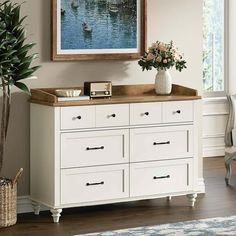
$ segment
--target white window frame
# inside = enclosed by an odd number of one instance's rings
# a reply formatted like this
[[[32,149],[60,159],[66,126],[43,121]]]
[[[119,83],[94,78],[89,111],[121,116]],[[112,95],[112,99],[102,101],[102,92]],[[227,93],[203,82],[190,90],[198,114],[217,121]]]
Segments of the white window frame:
[[[228,50],[229,46],[229,0],[223,0],[224,2],[224,74],[224,90],[222,91],[217,91],[205,92],[203,89],[203,97],[221,97],[226,96],[227,92],[228,94],[229,78],[228,74],[229,68],[228,58],[229,54]]]

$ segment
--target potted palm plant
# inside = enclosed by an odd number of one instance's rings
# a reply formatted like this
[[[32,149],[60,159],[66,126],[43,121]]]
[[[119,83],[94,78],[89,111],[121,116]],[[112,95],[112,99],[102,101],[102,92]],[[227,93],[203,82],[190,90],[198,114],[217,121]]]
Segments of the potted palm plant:
[[[40,67],[38,66],[31,67],[32,61],[36,58],[37,54],[30,54],[29,52],[35,44],[31,43],[26,43],[25,29],[23,24],[25,17],[20,17],[21,4],[13,3],[9,0],[0,3],[0,86],[2,93],[2,107],[0,135],[0,175],[3,165],[3,161],[5,152],[6,140],[8,128],[10,112],[12,87],[14,86],[27,93],[30,93],[29,88],[21,81],[28,78]],[[17,180],[22,172],[22,168],[13,179],[8,179],[0,176],[0,227],[6,227],[15,224],[17,219],[16,208],[16,196]]]

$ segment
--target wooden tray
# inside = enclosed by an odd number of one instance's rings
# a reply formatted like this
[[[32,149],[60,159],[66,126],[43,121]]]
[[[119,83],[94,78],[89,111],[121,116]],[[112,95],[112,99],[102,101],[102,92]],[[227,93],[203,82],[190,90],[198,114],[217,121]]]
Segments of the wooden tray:
[[[69,106],[88,105],[111,104],[124,103],[137,102],[135,103],[144,102],[167,101],[189,100],[202,99],[198,94],[197,90],[178,85],[174,84],[173,83],[171,95],[155,95],[154,84],[145,84],[143,85],[117,85],[112,87],[112,92],[113,96],[110,98],[99,98],[87,100],[77,101],[58,101],[58,97],[54,94],[56,89],[63,89],[61,88],[47,88],[31,89],[31,97],[30,102],[40,104],[51,106]],[[71,87],[67,89],[81,89],[83,95],[83,87],[77,87],[71,88]]]

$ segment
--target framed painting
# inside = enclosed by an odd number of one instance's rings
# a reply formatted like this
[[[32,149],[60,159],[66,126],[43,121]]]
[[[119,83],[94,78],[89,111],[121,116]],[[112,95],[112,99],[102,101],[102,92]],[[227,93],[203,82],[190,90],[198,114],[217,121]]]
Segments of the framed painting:
[[[144,54],[146,47],[146,0],[52,0],[52,60],[56,61],[77,60],[96,60],[119,59],[138,59]]]

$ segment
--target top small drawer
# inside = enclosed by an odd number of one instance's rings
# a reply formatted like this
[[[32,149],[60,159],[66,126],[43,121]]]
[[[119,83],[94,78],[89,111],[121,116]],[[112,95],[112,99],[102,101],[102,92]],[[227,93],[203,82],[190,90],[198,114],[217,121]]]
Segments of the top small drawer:
[[[149,124],[161,123],[162,115],[162,105],[159,101],[159,103],[151,102],[153,103],[136,103],[130,104],[130,125]]]
[[[100,127],[119,126],[124,126],[129,125],[129,104],[116,104],[114,105],[97,105],[96,108],[96,127]]]
[[[176,122],[186,122],[193,121],[193,102],[191,101],[176,101],[174,102],[164,102],[163,105],[163,123]]]
[[[61,110],[61,129],[72,129],[87,128],[91,128],[95,127],[95,106],[75,106],[73,107],[62,107]]]

